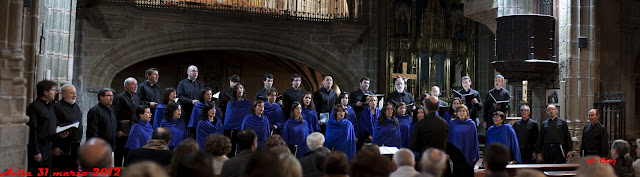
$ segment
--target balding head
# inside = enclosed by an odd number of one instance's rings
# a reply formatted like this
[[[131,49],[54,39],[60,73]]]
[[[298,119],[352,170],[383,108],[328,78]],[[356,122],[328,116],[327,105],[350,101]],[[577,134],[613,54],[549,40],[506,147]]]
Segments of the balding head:
[[[435,113],[439,108],[438,98],[437,98],[433,96],[430,97],[426,100],[427,108],[430,114],[431,113]]]
[[[413,154],[413,152],[408,149],[404,148],[402,148],[394,154],[393,159],[393,163],[394,163],[396,167],[405,166],[415,167],[415,158]]]
[[[84,169],[105,168],[109,168],[113,166],[112,148],[106,141],[100,138],[90,138],[80,147],[78,155],[79,155],[78,159],[83,170]]]
[[[433,175],[434,176],[442,176],[446,167],[446,162],[447,158],[446,154],[442,151],[438,149],[434,148],[429,148],[423,153],[421,163],[423,172],[429,173]]]

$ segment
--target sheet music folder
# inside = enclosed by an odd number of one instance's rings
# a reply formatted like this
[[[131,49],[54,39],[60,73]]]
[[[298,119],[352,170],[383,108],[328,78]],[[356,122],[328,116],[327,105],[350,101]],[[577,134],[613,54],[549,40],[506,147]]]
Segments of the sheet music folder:
[[[75,121],[70,123],[64,124],[60,124],[56,126],[56,133],[59,133],[64,131],[69,130],[72,128],[78,128],[80,126],[78,121]]]
[[[454,93],[454,97],[458,97],[464,100],[466,104],[467,103],[468,103],[475,98],[475,95],[473,93],[461,94],[461,93],[457,91],[452,89],[452,90]]]

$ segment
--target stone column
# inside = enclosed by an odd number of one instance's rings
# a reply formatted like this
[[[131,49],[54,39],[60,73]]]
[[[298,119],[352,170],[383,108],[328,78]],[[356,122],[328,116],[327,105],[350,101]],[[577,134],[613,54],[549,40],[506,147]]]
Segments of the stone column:
[[[26,91],[24,73],[24,64],[25,60],[22,43],[22,38],[23,26],[22,22],[23,18],[23,0],[6,0],[0,2],[0,20],[0,160],[0,171],[5,171],[12,167],[14,172],[18,169],[26,169],[27,165],[27,157],[28,127],[25,123],[29,120],[25,113],[26,107]]]

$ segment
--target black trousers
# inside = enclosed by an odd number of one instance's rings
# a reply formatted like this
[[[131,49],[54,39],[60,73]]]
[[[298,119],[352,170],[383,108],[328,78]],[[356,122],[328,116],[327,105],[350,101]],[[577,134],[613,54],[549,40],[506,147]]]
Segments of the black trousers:
[[[535,159],[531,159],[533,158],[534,148],[530,147],[526,147],[522,146],[520,148],[520,153],[521,159],[523,164],[535,164],[536,162],[536,160]]]
[[[116,146],[115,144],[114,159],[114,166],[117,167],[122,167],[124,159],[125,158],[126,158],[125,150],[125,146],[128,139],[128,136],[123,136],[121,137],[117,137],[115,141]]]
[[[76,162],[78,149],[79,149],[79,143],[77,142],[69,142],[69,144],[61,145],[65,147],[60,147],[63,152],[63,154],[57,156],[53,155],[52,158],[52,169],[51,171],[57,172],[61,172],[78,171],[78,166]]]
[[[564,155],[565,155],[566,155],[568,149],[563,149],[565,150],[564,152],[565,154],[563,154],[560,144],[544,144],[542,154],[543,152],[543,159],[544,163],[551,164],[562,164],[566,163],[566,159]]]
[[[230,130],[224,130],[224,132],[223,132],[225,136],[229,137],[231,141],[232,147],[231,151],[227,154],[228,158],[230,158],[234,156],[238,153],[237,150],[237,135],[239,131],[239,130],[232,129]]]
[[[46,143],[48,144],[41,144],[37,147],[40,151],[42,158],[40,162],[36,162],[34,159],[35,154],[31,155],[29,155],[28,160],[28,170],[33,176],[37,176],[40,172],[39,169],[45,170],[51,168],[51,143]],[[52,172],[50,171],[49,171],[47,176],[51,176]]]

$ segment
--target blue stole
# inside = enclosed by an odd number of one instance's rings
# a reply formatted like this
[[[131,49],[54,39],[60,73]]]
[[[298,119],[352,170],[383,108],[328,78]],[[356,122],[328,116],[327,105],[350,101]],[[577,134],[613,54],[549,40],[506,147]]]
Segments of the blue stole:
[[[307,121],[309,128],[313,132],[320,132],[320,126],[318,122],[318,118],[315,109],[303,108],[301,114],[303,118]]]
[[[270,130],[270,126],[268,118],[265,116],[259,116],[254,114],[250,114],[245,117],[243,121],[241,126],[241,130],[246,130],[244,129],[250,128],[256,133],[258,144],[258,148],[262,147],[266,140],[271,134]]]
[[[331,118],[328,121],[326,128],[326,136],[325,147],[331,149],[332,147],[336,150],[344,152],[347,156],[350,161],[356,152],[356,139],[351,122],[345,119],[339,122],[335,119]]]
[[[170,143],[169,144],[169,148],[172,149],[176,148],[180,143],[183,140],[188,138],[187,134],[186,127],[183,120],[177,119],[173,119],[170,121],[165,120],[167,119],[163,119],[161,122],[160,126],[168,128],[171,131],[172,135],[172,139]]]
[[[285,123],[285,119],[284,114],[281,108],[275,101],[273,105],[271,105],[267,102],[265,102],[264,112],[264,116],[266,116],[269,120],[270,125],[275,125],[279,128],[275,130],[281,133],[282,128],[283,128]]]
[[[512,155],[512,159],[515,159],[518,163],[522,163],[521,159],[519,146],[518,142],[517,137],[514,130],[510,124],[504,124],[501,126],[492,125],[487,131],[486,136],[486,144],[489,145],[492,143],[500,143],[507,147],[511,151]]]
[[[204,152],[206,139],[212,134],[218,134],[223,135],[223,128],[222,121],[219,119],[215,120],[213,124],[207,119],[206,120],[202,120],[198,121],[198,124],[196,130],[196,140],[197,142],[200,146],[200,150]]]
[[[396,113],[396,117],[399,121],[399,127],[402,140],[402,148],[409,148],[410,138],[411,130],[411,126],[412,118],[407,114],[401,116],[397,114]]]
[[[356,114],[354,110],[350,105],[346,105],[346,112],[347,114],[345,119],[350,121],[352,124],[354,128],[354,133],[357,133],[357,118]],[[332,109],[330,113],[329,119],[336,119],[333,117],[334,113],[334,109],[336,108],[332,108]]]
[[[373,137],[373,141],[372,139],[373,144],[377,144],[379,146],[383,146],[396,147],[401,148],[402,146],[402,139],[401,134],[399,129],[395,124],[393,119],[386,119],[385,117],[384,124],[380,124],[379,121],[376,120],[374,125],[374,129],[372,137]]]
[[[224,122],[224,130],[241,130],[241,127],[244,117],[250,114],[250,111],[252,104],[249,100],[245,99],[246,100],[238,101],[228,101],[227,105]]]
[[[456,120],[448,122],[449,124],[449,136],[448,141],[455,145],[459,149],[460,149],[464,156],[467,161],[468,165],[473,166],[475,162],[474,159],[479,160],[479,144],[476,126],[475,122],[470,119],[464,120],[466,121]]]
[[[191,114],[190,119],[188,126],[189,127],[196,127],[198,123],[198,122],[201,118],[201,111],[204,104],[203,102],[200,102],[196,104],[193,109]],[[219,118],[221,117],[221,112],[219,108],[219,107],[216,106],[216,117]]]
[[[455,117],[447,111],[442,118],[448,123]]]
[[[306,144],[306,137],[311,133],[312,133],[308,126],[307,121],[303,120],[295,120],[291,118],[286,121],[284,128],[282,137],[286,143],[290,146],[297,145],[297,152],[298,153],[294,152],[297,158],[302,158],[309,150]]]
[[[371,114],[371,110],[370,107],[366,107],[361,113],[361,115],[359,119],[358,124],[359,129],[358,130],[358,134],[360,138],[368,138],[368,136],[373,135],[373,127],[377,119],[380,115],[380,111],[381,112],[379,108],[375,107],[375,114]]]
[[[131,150],[139,148],[147,144],[151,137],[151,135],[153,131],[152,125],[147,121],[141,120],[140,118],[137,123],[133,124],[131,128],[129,133],[129,137],[126,143],[125,148],[127,148]]]
[[[158,104],[156,107],[155,112],[153,115],[153,127],[154,129],[161,126],[160,125],[160,124],[163,119],[164,113],[167,106],[162,104]]]

